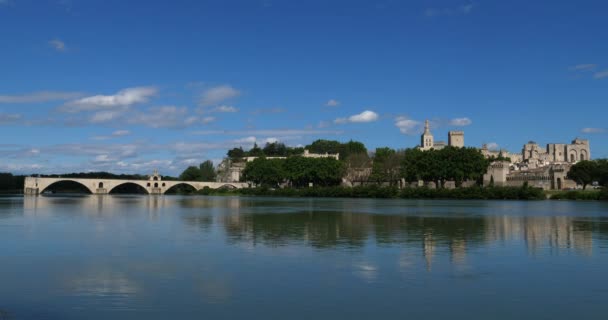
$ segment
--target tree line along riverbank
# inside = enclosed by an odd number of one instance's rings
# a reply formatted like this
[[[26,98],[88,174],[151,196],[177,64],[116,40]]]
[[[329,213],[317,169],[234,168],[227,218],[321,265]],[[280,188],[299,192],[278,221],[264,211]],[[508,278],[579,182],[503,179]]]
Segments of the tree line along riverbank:
[[[258,196],[286,197],[353,198],[415,199],[453,199],[472,200],[476,199],[483,200],[542,200],[549,199],[558,200],[562,199],[573,200],[608,200],[608,189],[593,191],[566,191],[555,193],[548,193],[540,189],[526,186],[520,187],[481,187],[477,186],[468,188],[446,189],[431,189],[426,187],[401,189],[389,186],[368,185],[368,186],[343,187],[339,186],[325,187],[295,188],[272,188],[264,187],[234,190],[205,188],[189,194],[202,195],[235,195]]]

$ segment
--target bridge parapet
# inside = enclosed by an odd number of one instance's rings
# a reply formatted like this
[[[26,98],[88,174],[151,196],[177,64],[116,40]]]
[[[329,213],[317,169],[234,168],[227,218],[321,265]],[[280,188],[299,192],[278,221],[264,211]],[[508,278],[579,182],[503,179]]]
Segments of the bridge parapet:
[[[113,189],[119,186],[127,184],[134,184],[143,188],[148,194],[157,195],[165,194],[165,192],[175,186],[183,184],[191,186],[197,191],[207,187],[214,189],[229,187],[238,189],[251,187],[246,183],[234,183],[212,182],[189,181],[131,180],[109,179],[73,178],[53,178],[31,177],[26,177],[24,185],[24,195],[37,195],[41,194],[52,185],[59,182],[69,181],[81,184],[88,189],[90,193],[102,195],[111,193]]]

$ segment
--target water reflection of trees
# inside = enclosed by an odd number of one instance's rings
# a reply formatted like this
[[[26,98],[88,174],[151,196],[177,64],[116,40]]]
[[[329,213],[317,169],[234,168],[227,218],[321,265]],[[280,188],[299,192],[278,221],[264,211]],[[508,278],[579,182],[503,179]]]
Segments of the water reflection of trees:
[[[583,220],[570,217],[481,216],[458,216],[454,217],[389,215],[326,211],[314,211],[310,212],[242,214],[224,215],[219,217],[230,243],[247,242],[254,245],[258,244],[274,247],[295,244],[306,245],[321,249],[338,247],[361,248],[370,240],[381,246],[401,246],[421,248],[424,254],[431,256],[438,249],[447,249],[455,260],[463,260],[468,250],[496,242],[523,241],[531,254],[547,249],[555,253],[571,249],[587,255],[592,253],[593,233],[601,230],[602,224],[595,220]]]
[[[301,212],[285,214],[253,214],[223,217],[223,223],[229,240],[233,242],[246,241],[272,246],[280,246],[292,243],[305,243],[317,248],[327,248],[339,246],[356,248],[364,246],[367,240],[372,238],[380,245],[406,244],[415,245],[430,239],[437,245],[450,245],[454,242],[465,242],[478,243],[484,240],[485,221],[481,218],[456,218],[399,216],[342,212],[333,212],[318,211],[314,212]]]

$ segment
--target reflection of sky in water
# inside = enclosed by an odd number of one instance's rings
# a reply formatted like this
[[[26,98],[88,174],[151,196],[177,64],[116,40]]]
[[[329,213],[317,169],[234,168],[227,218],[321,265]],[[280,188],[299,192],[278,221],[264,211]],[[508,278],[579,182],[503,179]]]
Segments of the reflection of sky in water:
[[[510,318],[516,315],[505,311],[526,309],[525,299],[537,302],[527,307],[526,317],[547,316],[534,313],[541,306],[556,318],[574,316],[565,308],[552,302],[563,298],[576,303],[588,318],[608,310],[597,302],[608,297],[608,292],[597,282],[608,265],[608,204],[595,202],[436,201],[297,199],[220,197],[88,196],[84,197],[46,197],[0,198],[0,242],[4,247],[0,277],[0,307],[27,318],[43,315],[58,318],[154,318],[179,317],[241,318],[263,313],[265,317],[316,318],[372,318],[412,316],[439,318],[468,315],[465,311],[480,306],[475,315],[487,318]],[[447,307],[456,303],[460,313],[451,314]],[[428,308],[430,302],[444,308]]]

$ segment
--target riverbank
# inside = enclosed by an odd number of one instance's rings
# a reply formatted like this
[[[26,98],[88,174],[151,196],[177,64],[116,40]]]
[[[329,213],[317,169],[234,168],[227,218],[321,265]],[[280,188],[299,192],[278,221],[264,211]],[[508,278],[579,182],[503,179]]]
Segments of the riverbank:
[[[558,191],[553,191],[548,193],[548,198],[554,200],[601,200],[605,201],[608,200],[608,189],[607,188],[599,190],[580,190]]]
[[[474,187],[468,188],[446,189],[412,188],[400,189],[396,187],[385,187],[373,186],[339,187],[286,188],[280,189],[274,189],[261,187],[248,189],[226,190],[202,189],[193,194],[206,195],[240,195],[263,196],[286,197],[316,197],[339,198],[391,198],[414,199],[459,199],[468,200],[472,199],[489,200],[542,200],[547,198],[543,190],[529,187]]]

